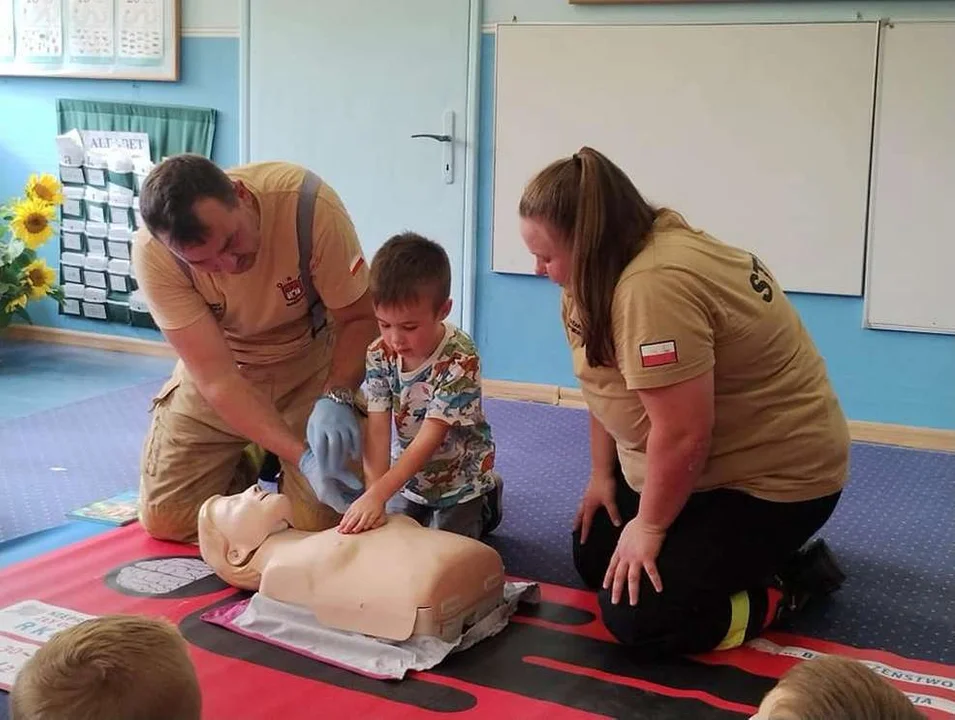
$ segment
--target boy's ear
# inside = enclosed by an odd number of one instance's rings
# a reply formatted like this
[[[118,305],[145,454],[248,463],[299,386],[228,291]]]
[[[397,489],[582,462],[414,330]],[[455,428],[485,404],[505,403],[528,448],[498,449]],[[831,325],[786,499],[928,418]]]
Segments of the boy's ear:
[[[451,310],[452,306],[452,299],[449,297],[441,306],[438,311],[438,319],[442,321],[447,318]]]

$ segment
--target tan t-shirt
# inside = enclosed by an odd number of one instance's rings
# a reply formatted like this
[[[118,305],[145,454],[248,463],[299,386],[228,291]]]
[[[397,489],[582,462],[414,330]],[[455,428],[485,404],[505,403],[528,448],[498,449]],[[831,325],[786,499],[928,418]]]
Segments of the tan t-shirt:
[[[715,389],[715,419],[710,454],[697,490],[730,486],[766,500],[801,501],[837,492],[847,479],[849,444],[848,425],[827,377],[825,364],[792,305],[758,257],[688,227],[679,214],[666,210],[659,215],[647,244],[622,273],[613,296],[613,323],[617,368],[589,367],[571,297],[563,293],[563,317],[575,371],[590,410],[615,439],[626,479],[639,492],[646,474],[646,445],[651,424],[636,390],[672,385],[713,369]]]
[[[191,267],[192,279],[188,278],[169,250],[144,229],[138,231],[133,244],[132,258],[136,276],[157,325],[163,330],[183,329],[210,312],[216,317],[237,362],[248,364],[269,364],[293,356],[311,342],[311,324],[302,282],[312,282],[323,304],[329,309],[343,308],[359,299],[368,288],[368,270],[352,221],[334,189],[322,182],[314,209],[311,279],[300,278],[296,218],[299,190],[305,171],[301,166],[282,162],[265,162],[227,170],[229,177],[242,180],[258,201],[261,215],[261,246],[252,269],[240,274],[208,273]]]

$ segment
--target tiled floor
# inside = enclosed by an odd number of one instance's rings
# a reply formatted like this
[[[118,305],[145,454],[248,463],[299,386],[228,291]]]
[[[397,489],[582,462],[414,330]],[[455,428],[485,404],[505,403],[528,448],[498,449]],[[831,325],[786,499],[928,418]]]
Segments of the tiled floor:
[[[0,422],[67,405],[82,400],[165,377],[171,370],[174,363],[172,359],[97,350],[55,344],[8,340],[0,337]]]

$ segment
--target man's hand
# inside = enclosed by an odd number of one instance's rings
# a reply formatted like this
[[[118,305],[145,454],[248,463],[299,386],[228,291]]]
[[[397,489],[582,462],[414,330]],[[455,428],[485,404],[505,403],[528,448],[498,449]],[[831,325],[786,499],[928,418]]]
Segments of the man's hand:
[[[350,471],[346,469],[341,469],[333,473],[326,473],[321,470],[316,455],[308,448],[303,454],[298,464],[299,469],[308,481],[320,502],[330,507],[341,515],[346,512],[351,504],[357,500],[361,493],[363,487],[361,481]]]
[[[339,525],[339,531],[343,533],[358,533],[375,528],[383,524],[385,517],[385,501],[373,486],[369,489],[349,507]]]
[[[339,474],[343,469],[348,458],[357,461],[361,459],[361,433],[355,411],[351,406],[323,397],[317,401],[308,420],[306,433],[309,445],[317,460],[320,474],[324,476]],[[355,489],[361,488],[360,483]]]

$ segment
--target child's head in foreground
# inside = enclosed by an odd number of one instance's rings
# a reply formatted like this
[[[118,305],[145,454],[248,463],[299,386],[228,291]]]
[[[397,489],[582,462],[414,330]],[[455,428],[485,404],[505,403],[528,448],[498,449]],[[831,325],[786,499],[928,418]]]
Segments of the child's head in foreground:
[[[141,616],[109,615],[88,620],[55,634],[34,654],[17,675],[10,696],[11,720],[198,720],[201,716],[201,695],[197,677],[183,638],[176,628],[166,621]]]
[[[822,656],[795,665],[765,697],[755,718],[759,720],[925,720],[925,716],[918,712],[912,702],[900,691],[859,661],[835,656]]]
[[[451,274],[450,263],[446,252],[440,245],[415,233],[407,232],[391,237],[376,253],[370,266],[370,290],[381,333],[385,342],[401,356],[421,359],[429,356],[444,333],[443,321],[449,314],[451,307],[450,290]]]

